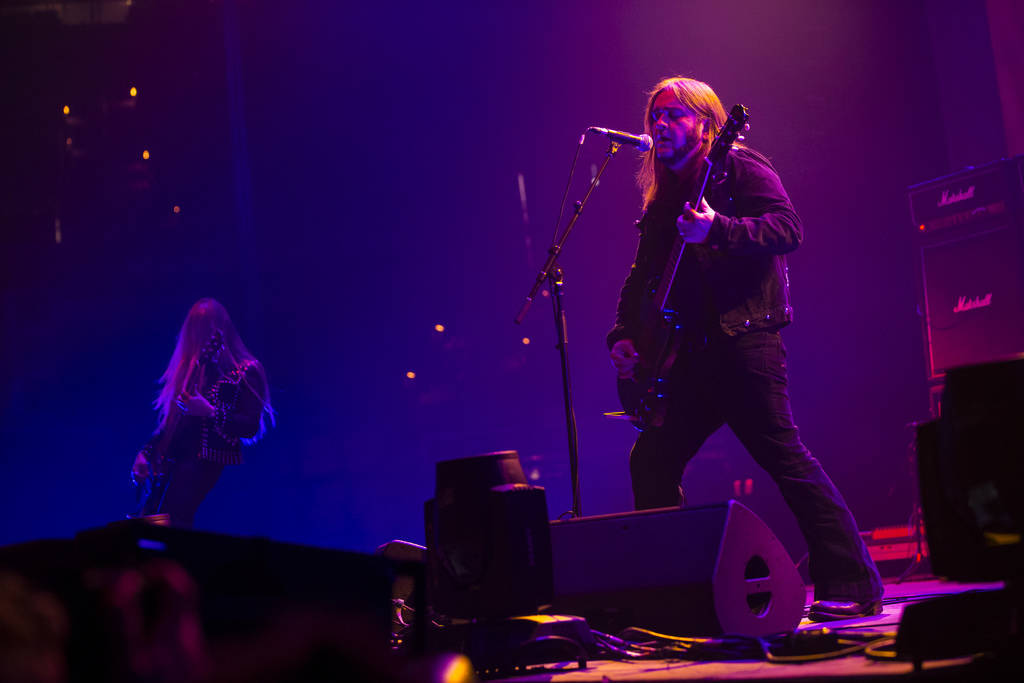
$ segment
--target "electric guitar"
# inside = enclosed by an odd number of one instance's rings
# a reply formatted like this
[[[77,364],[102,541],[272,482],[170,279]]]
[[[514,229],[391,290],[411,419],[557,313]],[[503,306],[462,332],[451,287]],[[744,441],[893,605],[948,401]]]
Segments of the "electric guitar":
[[[130,519],[161,514],[162,505],[173,471],[174,460],[168,456],[169,447],[181,424],[183,416],[180,408],[173,406],[160,437],[155,440],[149,454],[149,474],[142,478],[136,478],[133,473],[132,480],[136,490],[136,509],[127,515]],[[182,395],[194,395],[205,386],[207,368],[216,367],[224,345],[223,334],[216,329],[191,365],[183,386]]]
[[[617,379],[617,391],[624,410],[622,416],[631,421],[638,430],[662,426],[668,404],[667,379],[679,352],[683,331],[677,312],[669,307],[673,286],[686,243],[681,236],[677,236],[667,261],[665,269],[657,282],[657,286],[645,302],[645,309],[641,315],[643,334],[634,342],[641,361],[635,366],[633,378]],[[710,180],[721,173],[726,156],[742,132],[748,128],[749,113],[743,105],[738,104],[733,107],[725,124],[715,139],[704,162],[704,176],[697,195],[691,206],[699,208]]]

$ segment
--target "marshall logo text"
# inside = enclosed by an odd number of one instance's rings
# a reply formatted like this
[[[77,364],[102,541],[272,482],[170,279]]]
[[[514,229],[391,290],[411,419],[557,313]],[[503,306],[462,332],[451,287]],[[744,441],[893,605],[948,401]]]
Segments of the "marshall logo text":
[[[952,309],[954,313],[959,313],[975,309],[991,306],[992,300],[992,293],[990,292],[983,297],[977,296],[969,299],[965,296],[959,296],[956,306]]]
[[[971,185],[967,189],[952,193],[948,189],[944,190],[937,204],[938,207],[944,207],[952,204],[974,198],[975,186]]]

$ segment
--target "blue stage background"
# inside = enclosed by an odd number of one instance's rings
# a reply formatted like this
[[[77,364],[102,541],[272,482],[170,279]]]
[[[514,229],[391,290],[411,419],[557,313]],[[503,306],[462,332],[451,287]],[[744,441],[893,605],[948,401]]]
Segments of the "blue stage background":
[[[908,185],[1005,154],[984,3],[595,1],[463,3],[138,2],[124,23],[69,25],[17,13],[2,16],[7,98],[2,311],[4,348],[0,365],[0,543],[66,535],[119,518],[131,505],[129,463],[156,423],[150,403],[185,312],[202,295],[221,299],[268,373],[279,423],[237,468],[230,468],[197,516],[199,528],[366,552],[393,537],[422,542],[422,503],[431,496],[436,461],[513,448],[546,493],[551,518],[570,508],[565,422],[549,298],[539,298],[522,327],[511,323],[544,258],[577,139],[590,124],[639,131],[646,88],[668,74],[692,75],[713,85],[727,106],[740,101],[752,111],[748,143],[772,158],[805,224],[806,242],[789,260],[796,319],[783,335],[790,352],[791,394],[803,438],[844,492],[863,529],[906,521],[915,503],[908,423],[928,417],[927,388],[915,294],[913,234],[904,190]],[[586,515],[631,508],[627,462],[633,431],[600,415],[618,407],[604,340],[635,245],[637,155],[627,147],[612,161],[562,257]],[[691,502],[716,502],[735,495],[734,482],[752,479],[753,492],[740,495],[800,558],[804,544],[779,495],[730,434],[721,431],[686,475]],[[588,137],[568,202],[581,198],[607,143]],[[951,51],[972,81],[969,105],[945,79]],[[958,43],[940,41],[956,27]]]

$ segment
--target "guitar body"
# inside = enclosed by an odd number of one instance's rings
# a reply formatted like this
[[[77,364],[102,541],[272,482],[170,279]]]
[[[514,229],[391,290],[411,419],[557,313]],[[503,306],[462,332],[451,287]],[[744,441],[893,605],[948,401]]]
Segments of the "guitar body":
[[[681,330],[675,323],[673,314],[663,315],[653,296],[646,299],[640,328],[645,333],[632,341],[639,355],[639,363],[635,366],[633,377],[628,379],[618,378],[616,388],[619,399],[625,413],[630,416],[635,427],[641,431],[650,428],[659,427],[663,424],[668,404],[668,376],[678,354],[679,340]]]
[[[153,462],[148,476],[136,482],[136,509],[127,516],[131,518],[151,517],[160,513],[170,476],[166,462]]]
[[[664,388],[658,383],[656,378],[649,372],[638,372],[630,379],[617,378],[617,393],[621,404],[625,412],[630,416],[635,427],[640,431],[650,428],[662,426],[667,410],[667,395]]]

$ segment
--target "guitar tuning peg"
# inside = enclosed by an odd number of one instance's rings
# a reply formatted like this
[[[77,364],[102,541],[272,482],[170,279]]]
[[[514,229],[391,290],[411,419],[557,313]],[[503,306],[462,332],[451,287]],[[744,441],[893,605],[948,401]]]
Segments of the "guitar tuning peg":
[[[741,141],[745,140],[745,136],[741,135],[739,135],[738,137],[737,135],[737,140]]]
[[[747,131],[751,130],[750,129],[750,124],[748,123],[747,122],[744,126],[744,130]]]

